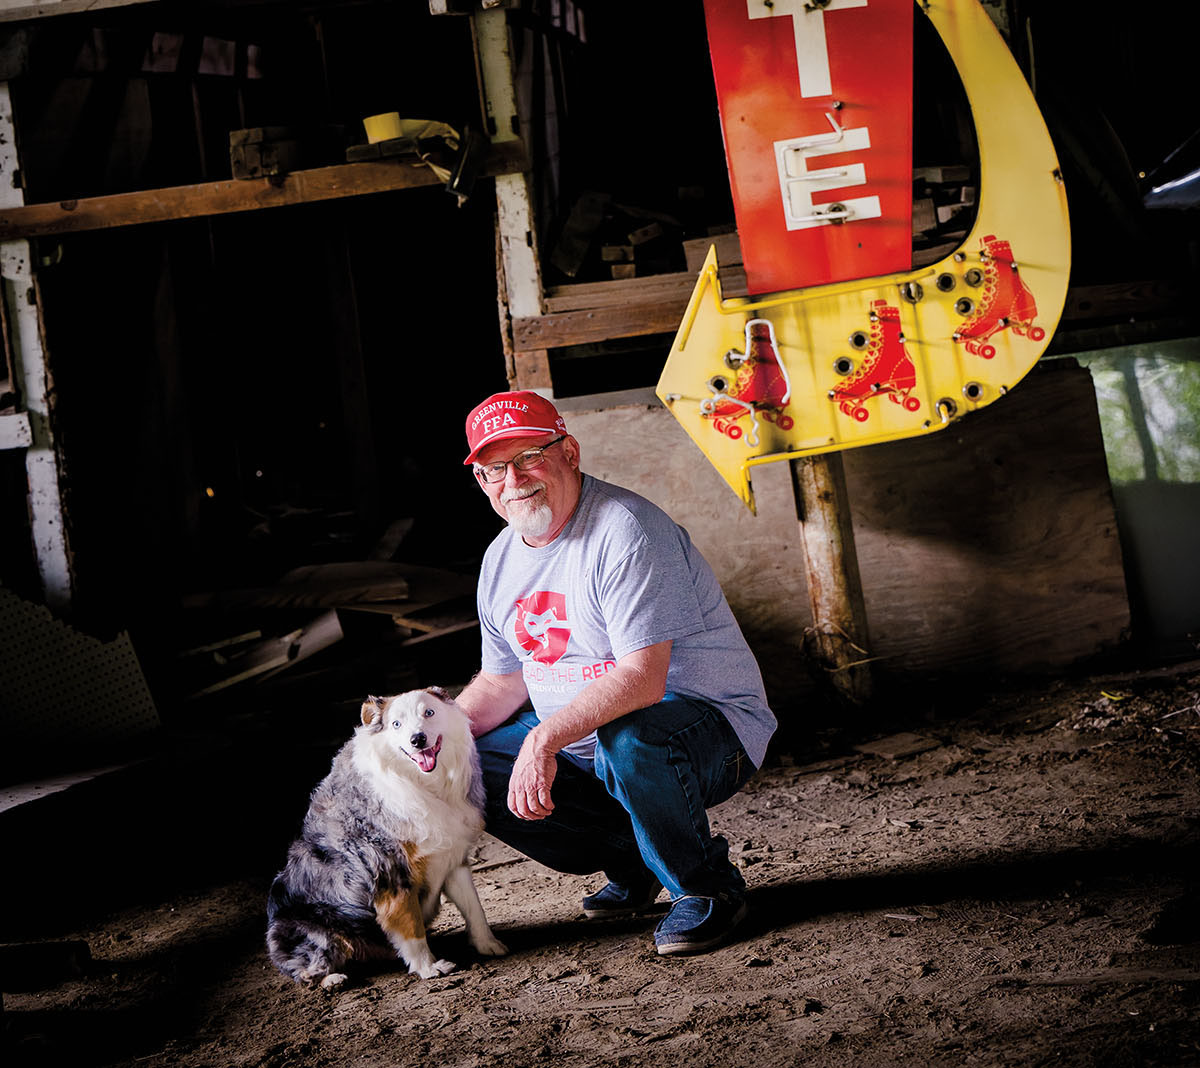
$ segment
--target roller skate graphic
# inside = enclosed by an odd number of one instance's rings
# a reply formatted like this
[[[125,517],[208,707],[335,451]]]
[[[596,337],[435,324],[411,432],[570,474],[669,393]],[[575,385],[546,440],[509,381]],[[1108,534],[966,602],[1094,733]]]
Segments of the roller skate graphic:
[[[902,405],[906,411],[913,412],[920,408],[920,399],[910,395],[916,384],[915,366],[906,350],[900,328],[899,309],[881,299],[872,302],[870,336],[865,338],[865,355],[861,364],[843,382],[829,391],[829,398],[837,402],[840,410],[858,422],[865,422],[871,415],[865,404],[866,399],[886,395],[894,403]],[[843,356],[836,364],[849,368],[853,363]]]
[[[750,319],[745,326],[745,354],[732,350],[725,355],[725,363],[734,373],[732,380],[724,374],[714,375],[706,383],[713,396],[700,401],[701,417],[711,419],[714,429],[735,441],[743,436],[742,418],[749,416],[750,426],[746,439],[747,446],[758,445],[758,415],[785,431],[794,426],[794,420],[783,412],[790,398],[790,381],[779,355],[772,322],[765,319]]]
[[[959,302],[958,309],[968,317],[953,335],[953,341],[963,344],[968,352],[986,359],[994,358],[996,350],[987,340],[1006,327],[1019,336],[1027,336],[1033,341],[1041,341],[1045,336],[1044,329],[1032,324],[1037,315],[1037,307],[1032,292],[1020,277],[1009,242],[990,235],[981,238],[982,288],[977,307],[967,298]]]

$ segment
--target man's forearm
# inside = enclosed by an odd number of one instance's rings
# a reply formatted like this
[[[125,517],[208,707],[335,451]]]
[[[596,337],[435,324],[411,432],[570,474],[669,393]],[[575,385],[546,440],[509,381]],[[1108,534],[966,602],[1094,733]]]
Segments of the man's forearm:
[[[469,717],[473,736],[478,737],[505,722],[527,700],[527,692],[520,671],[509,675],[493,675],[479,672],[458,696],[457,701]]]
[[[556,753],[568,745],[585,737],[598,728],[635,710],[653,705],[662,699],[669,663],[671,642],[665,642],[623,657],[614,669],[589,684],[569,703],[536,727],[532,741],[541,750]]]

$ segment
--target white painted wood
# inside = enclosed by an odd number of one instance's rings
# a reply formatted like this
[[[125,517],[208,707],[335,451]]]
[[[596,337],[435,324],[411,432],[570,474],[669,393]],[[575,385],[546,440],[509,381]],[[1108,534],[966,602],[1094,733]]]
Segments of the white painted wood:
[[[517,139],[516,125],[517,107],[511,44],[506,14],[502,8],[477,13],[472,16],[480,65],[481,89],[487,116],[491,125],[489,133],[492,142],[498,143]]]
[[[65,611],[71,607],[72,580],[62,506],[59,465],[49,425],[48,374],[36,303],[30,243],[24,239],[0,243],[0,279],[8,314],[15,377],[30,432],[26,455],[30,515],[34,549],[47,606],[56,611]],[[14,179],[18,169],[11,101],[7,83],[0,83],[0,208],[23,205],[23,193]]]
[[[542,280],[536,251],[538,245],[529,179],[525,174],[500,176],[496,177],[497,221],[501,244],[500,253],[507,291],[509,316],[514,319],[542,315]],[[473,14],[485,108],[491,125],[490,137],[496,143],[517,140],[516,125],[517,108],[510,37],[504,9],[497,8]]]
[[[42,0],[38,3],[27,0],[0,0],[0,22],[19,21],[80,12],[127,6],[152,2],[152,0]]]
[[[17,412],[4,415],[0,415],[0,449],[25,448],[32,444],[32,434],[28,414],[24,412]]]
[[[501,241],[501,254],[507,288],[509,313],[515,319],[542,315],[542,287],[539,263],[536,254],[536,230],[531,207],[531,199],[528,178],[524,175],[509,175],[496,178],[497,218]]]

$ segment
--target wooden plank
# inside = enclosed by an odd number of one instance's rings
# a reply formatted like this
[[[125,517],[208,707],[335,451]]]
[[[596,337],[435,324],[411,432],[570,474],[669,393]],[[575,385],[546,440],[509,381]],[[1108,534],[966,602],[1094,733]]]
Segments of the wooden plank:
[[[844,464],[870,636],[877,691],[886,680],[934,675],[948,686],[969,685],[971,672],[1031,672],[1083,660],[1116,649],[1131,618],[1092,377],[1069,360],[1063,370],[1040,364],[1004,398],[935,435],[844,452]],[[720,476],[683,435],[676,420],[660,404],[600,397],[567,399],[560,404],[572,434],[579,439],[588,471],[647,496],[684,526],[712,566],[763,669],[768,692],[780,701],[811,697],[810,673],[796,671],[794,655],[812,621],[787,462],[754,468],[757,516],[740,507]]]
[[[585,192],[578,197],[571,210],[549,258],[552,265],[567,276],[574,277],[580,270],[603,223],[611,201],[610,194],[598,192]]]
[[[513,341],[516,352],[595,342],[613,338],[639,336],[657,333],[672,333],[677,330],[687,303],[685,299],[613,308],[592,309],[513,320]]]
[[[676,330],[697,279],[687,271],[656,276],[551,287],[544,300],[547,315],[513,319],[513,344],[516,352],[544,349]],[[1135,283],[1071,288],[1063,321],[1077,321],[1116,315],[1144,315],[1148,312],[1176,307],[1188,297],[1184,287],[1161,279]],[[745,296],[745,272],[737,266],[720,271],[724,297]],[[931,251],[935,259],[958,247],[956,241]]]
[[[425,569],[411,569],[405,565],[381,561],[349,561],[299,567],[286,574],[272,587],[209,591],[185,596],[180,603],[187,609],[217,609],[230,611],[242,609],[327,607],[363,601],[387,601],[409,598],[411,591],[410,578]]]
[[[228,180],[74,200],[0,209],[0,241],[235,213],[442,184],[431,170],[392,159],[330,166],[259,179]],[[491,177],[519,173],[527,163],[521,142],[508,142],[492,147],[482,173]]]
[[[871,631],[871,652],[883,658],[889,672],[940,673],[954,669],[1041,670],[1112,649],[1131,617],[1092,376],[1069,360],[1039,366],[1001,401],[965,418],[944,433],[845,453],[847,487],[854,513],[857,553]]]
[[[626,306],[632,303],[642,304],[681,299],[685,302],[689,299],[697,280],[697,272],[685,271],[643,277],[635,279],[572,284],[552,287],[546,291],[544,305],[546,313],[558,313],[577,310]],[[746,279],[744,269],[735,266],[718,271],[724,296],[746,296]]]
[[[549,364],[548,353],[545,349],[534,349],[514,353],[513,365],[514,371],[514,388],[525,390],[551,390],[553,386]]]
[[[343,633],[336,612],[328,611],[301,627],[284,636],[262,640],[236,656],[218,659],[214,655],[214,663],[223,677],[189,693],[187,699],[194,699],[223,690],[231,686],[256,678],[264,680],[319,652],[342,639]]]
[[[915,755],[939,747],[942,743],[936,739],[911,732],[902,732],[886,737],[872,740],[853,746],[856,751],[865,754],[879,756],[895,761],[907,756]]]
[[[5,22],[84,12],[93,12],[100,9],[123,7],[152,2],[152,0],[35,0],[0,0],[0,22]]]
[[[611,307],[661,300],[687,299],[695,285],[697,277],[693,272],[677,272],[638,279],[580,283],[550,287],[546,292],[544,301],[545,311],[551,314],[577,310]]]
[[[701,269],[710,247],[715,246],[719,266],[724,267],[744,264],[743,255],[738,234],[734,232],[710,235],[705,237],[686,240],[682,242],[688,271],[694,274]]]
[[[346,604],[337,608],[341,612],[388,616],[395,624],[424,632],[430,632],[461,623],[473,624],[478,622],[475,610],[475,599],[473,595],[421,602],[400,601]]]
[[[479,626],[477,619],[458,622],[437,630],[421,634],[405,640],[400,643],[400,648],[408,647],[419,644],[448,635],[462,632]]]

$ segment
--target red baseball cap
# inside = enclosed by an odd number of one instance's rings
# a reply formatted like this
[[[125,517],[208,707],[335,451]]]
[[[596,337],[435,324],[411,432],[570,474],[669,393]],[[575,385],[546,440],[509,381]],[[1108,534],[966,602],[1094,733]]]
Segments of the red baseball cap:
[[[567,433],[565,422],[552,403],[540,395],[531,391],[511,391],[492,395],[475,408],[466,419],[466,434],[470,450],[463,464],[473,464],[481,450],[496,441],[512,438]]]

